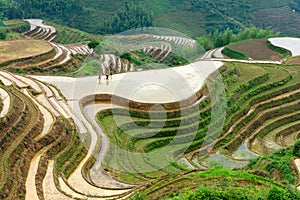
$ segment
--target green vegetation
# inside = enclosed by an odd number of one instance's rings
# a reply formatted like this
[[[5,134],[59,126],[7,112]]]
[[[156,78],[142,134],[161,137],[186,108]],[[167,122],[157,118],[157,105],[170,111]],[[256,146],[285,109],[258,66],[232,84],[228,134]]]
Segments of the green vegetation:
[[[292,0],[290,3],[290,7],[294,10],[298,12],[300,12],[300,2],[296,0]]]
[[[0,40],[2,40],[6,39],[7,35],[7,29],[3,27],[0,27]]]
[[[274,199],[283,200],[295,200],[295,194],[287,194],[285,190],[279,189],[276,187],[273,188],[268,191],[263,191],[251,190],[250,188],[236,187],[226,187],[224,188],[208,186],[203,186],[198,188],[194,191],[188,191],[181,194],[175,197],[166,198],[166,199],[171,200],[180,200],[203,199],[216,199],[221,200],[225,199],[248,200],[276,200]]]
[[[230,58],[243,60],[248,59],[250,58],[246,55],[238,51],[233,50],[227,47],[226,47],[222,50],[222,54],[224,54],[224,55],[229,57]]]
[[[300,156],[300,140],[296,142],[293,149],[293,154],[292,152],[293,156],[294,156],[299,158]]]
[[[285,56],[283,57],[289,57],[291,56],[291,52],[285,49],[278,47],[277,47],[273,45],[272,44],[272,43],[268,41],[266,45],[271,49],[274,51],[275,51],[283,55]]]
[[[46,23],[55,27],[57,32],[57,39],[56,37],[55,41],[62,44],[67,44],[86,43],[94,40],[97,41],[101,41],[102,39],[102,37],[101,36],[93,35],[83,31],[81,31],[77,29],[71,28],[64,26],[48,22]]]
[[[151,69],[155,68],[156,65],[158,67],[156,68],[167,67],[180,66],[185,65],[189,63],[189,61],[188,61],[179,55],[173,53],[167,57],[167,58],[160,62],[155,59],[150,55],[146,54],[141,51],[136,51],[132,52],[124,53],[124,54],[120,56],[120,58],[128,60],[130,63],[134,63],[136,65],[134,66],[140,67],[144,69]]]
[[[297,11],[299,10],[299,4],[294,0],[272,1],[271,4],[269,0],[257,1],[253,0],[249,1],[243,1],[223,0],[220,4],[210,0],[186,0],[182,1],[176,0],[165,0],[167,1],[151,0],[140,1],[134,0],[122,0],[114,1],[113,6],[110,0],[103,0],[100,2],[95,0],[79,1],[71,0],[65,1],[57,0],[45,1],[47,0],[38,1],[36,0],[28,2],[17,0],[2,0],[0,4],[1,16],[10,19],[35,18],[42,18],[92,33],[113,33],[142,26],[149,26],[156,25],[160,27],[170,28],[187,34],[190,36],[198,36],[203,34],[212,33],[216,29],[221,31],[227,28],[232,29],[250,27],[255,23],[251,17],[252,13],[259,10],[270,8],[278,8],[288,6]],[[285,27],[279,27],[279,31],[283,32]],[[130,14],[132,10],[136,13],[134,15]],[[291,26],[290,30],[293,30]]]
[[[280,35],[280,33],[274,33],[270,26],[266,29],[262,29],[255,27],[249,27],[251,28],[239,29],[237,30],[235,34],[232,29],[227,29],[223,31],[215,30],[214,32],[204,36],[197,37],[196,39],[200,45],[204,47],[207,50],[219,47],[226,46],[226,45],[242,41],[251,39],[266,38],[274,37]]]
[[[204,171],[203,172],[199,171],[167,177],[161,179],[153,182],[152,184],[142,189],[130,199],[135,200],[162,199],[171,200],[206,199],[215,199],[220,200],[227,199],[250,200],[272,200],[276,199],[285,200],[295,200],[300,199],[299,192],[277,183],[268,179],[264,178],[244,172],[238,172],[232,171],[222,168],[217,168]]]
[[[298,65],[290,66],[266,64],[253,64],[225,62],[225,66],[211,75],[201,93],[207,97],[189,107],[177,109],[170,106],[168,111],[157,111],[117,108],[108,109],[97,114],[97,119],[110,141],[107,153],[102,163],[104,170],[123,182],[142,185],[131,199],[259,199],[283,199],[300,199],[299,193],[293,189],[299,181],[293,160],[300,157],[299,127],[300,113],[299,87],[300,69]],[[192,35],[201,31],[207,35],[196,38],[198,42],[207,49],[223,46],[249,39],[271,37],[279,35],[273,32],[271,28],[263,29],[252,27],[249,13],[242,12],[242,8],[252,10],[267,8],[267,1],[262,1],[255,6],[253,2],[225,0],[218,5],[210,0],[193,0],[186,5],[181,5],[182,1],[167,1],[163,2],[156,0],[147,2],[129,1],[131,2],[118,1],[109,8],[114,10],[116,14],[112,15],[110,10],[100,14],[106,21],[83,23],[88,18],[96,14],[95,10],[100,7],[106,9],[111,2],[104,0],[101,5],[96,5],[95,1],[89,0],[85,2],[70,0],[63,2],[57,0],[45,1],[33,1],[24,6],[24,1],[15,0],[9,2],[1,0],[0,5],[6,16],[30,16],[30,12],[35,12],[36,16],[43,16],[47,13],[48,19],[57,21],[64,20],[70,24],[99,33],[115,33],[138,27],[151,26],[159,19],[163,19],[163,24],[174,27],[185,27],[181,24],[173,22],[183,13],[197,13],[203,19],[212,19],[189,33]],[[57,185],[57,177],[67,179],[81,162],[87,152],[80,139],[72,120],[53,116],[53,121],[49,133],[39,140],[33,140],[42,130],[43,116],[36,105],[13,85],[7,89],[11,95],[11,108],[6,117],[0,120],[0,141],[2,145],[0,153],[3,163],[0,167],[0,198],[24,198],[25,190],[24,184],[31,161],[38,151],[45,150],[39,164],[36,182],[37,188],[42,186],[43,178],[47,169],[47,160],[55,160],[54,179]],[[148,69],[164,66],[186,65],[189,61],[174,53],[161,62],[140,51],[132,51],[118,56],[138,67]],[[102,43],[102,37],[55,24],[58,34],[57,42],[66,44],[75,43],[87,43],[90,48],[95,48]],[[55,70],[36,66],[20,69],[8,69],[17,73],[34,73],[70,74],[84,57],[77,54],[65,66],[55,66]],[[262,156],[250,161],[247,166],[233,171],[222,168],[216,168],[205,170],[190,170],[198,164],[207,167],[221,165],[225,162],[247,163],[249,158],[233,156],[242,146],[247,147],[245,151],[254,152]],[[0,24],[0,39],[12,40],[21,38],[21,33],[29,29],[28,23],[17,21]],[[99,61],[94,59],[87,60],[72,76],[86,76],[99,74]],[[225,47],[222,53],[234,59],[248,59],[249,57],[241,52]],[[283,6],[288,4],[297,10],[298,2],[280,1],[275,0],[273,6]],[[290,52],[267,43],[268,48],[290,57]],[[221,155],[212,165],[208,165],[206,160],[217,155]],[[89,179],[88,169],[84,169],[84,176]],[[214,96],[225,98],[215,100]],[[0,100],[0,110],[4,106]],[[81,17],[80,11],[87,15]],[[96,23],[100,29],[95,31]],[[95,7],[88,9],[87,4]],[[34,95],[33,88],[28,89]],[[173,20],[168,15],[171,11]],[[78,20],[84,25],[77,25]],[[20,164],[25,169],[19,170]],[[22,8],[25,12],[17,12]]]
[[[259,173],[272,178],[277,181],[288,184],[292,184],[293,185],[297,183],[297,174],[293,169],[293,160],[297,158],[299,155],[299,140],[294,146],[278,150],[278,151],[272,154],[267,156],[263,156],[259,158],[252,160],[249,164],[245,169],[246,170],[253,170],[259,174]]]
[[[104,28],[103,26],[102,30],[106,30],[101,33],[106,34],[119,33],[130,29],[142,27],[150,27],[154,26],[152,14],[147,11],[143,6],[136,4],[126,2],[124,10],[118,12],[114,14],[112,18],[108,19],[106,23],[104,23]]]
[[[209,91],[218,94],[218,87],[223,87],[217,80],[224,82],[227,100],[225,104],[218,102],[214,111],[218,117],[211,123],[213,105],[209,97],[191,108],[184,108],[179,111],[157,112],[116,109],[104,111],[97,115],[99,122],[113,144],[110,148],[103,164],[106,170],[110,170],[111,164],[116,169],[129,169],[134,173],[120,174],[114,169],[115,176],[124,181],[132,183],[135,179],[140,182],[169,174],[173,174],[187,169],[175,161],[176,156],[184,151],[186,155],[206,155],[205,148],[199,152],[205,140],[207,144],[216,142],[215,149],[229,155],[233,154],[246,139],[252,137],[249,141],[251,150],[262,152],[263,155],[272,150],[259,150],[268,148],[267,144],[259,143],[252,145],[256,140],[261,141],[271,133],[285,135],[279,131],[284,127],[289,130],[293,130],[292,135],[297,134],[297,127],[290,126],[299,119],[299,115],[292,112],[298,112],[298,103],[299,95],[295,93],[287,97],[283,96],[275,100],[269,100],[285,93],[295,91],[299,86],[298,79],[299,73],[289,74],[285,69],[274,65],[260,65],[226,62],[226,68],[221,71],[221,76],[215,76],[212,88],[216,91]],[[280,169],[280,174],[284,174],[279,180],[274,176],[269,176],[276,180],[292,185],[296,184],[296,175],[276,163],[276,169]],[[124,155],[120,149],[135,153],[147,153],[146,155],[136,158],[129,153]],[[211,133],[211,140],[206,141],[206,134],[210,126],[216,127]],[[291,151],[286,157],[285,163],[291,162],[292,156]],[[222,129],[217,128],[222,120],[222,116],[226,118]],[[213,135],[221,133],[221,138],[214,142]],[[160,155],[159,151],[173,152],[169,155]],[[129,161],[125,163],[119,161],[123,156]],[[226,117],[222,111],[225,105]],[[151,173],[143,171],[150,168]],[[163,162],[164,168],[158,168]],[[207,157],[200,157],[200,161]],[[266,170],[277,171],[272,168]],[[283,147],[286,145],[280,143]]]
[[[205,8],[210,8],[209,15],[213,18],[218,19],[218,17],[223,17],[232,16],[238,21],[240,21],[246,24],[250,23],[250,15],[246,12],[243,11],[246,10],[250,10],[251,8],[251,4],[242,0],[224,0],[219,4],[211,0],[191,0],[191,9],[193,10],[197,10]]]
[[[13,20],[9,21],[4,21],[3,25],[1,26],[0,27],[0,40],[14,40],[19,39],[24,37],[20,34],[29,30],[30,28],[30,27],[29,23],[17,20]]]
[[[92,41],[88,43],[88,47],[91,49],[95,49],[100,43],[98,40],[92,40]]]

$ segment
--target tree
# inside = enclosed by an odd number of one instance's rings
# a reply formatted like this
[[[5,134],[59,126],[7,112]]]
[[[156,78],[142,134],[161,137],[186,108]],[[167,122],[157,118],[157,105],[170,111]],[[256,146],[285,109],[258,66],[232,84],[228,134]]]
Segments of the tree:
[[[4,40],[6,38],[7,34],[7,29],[3,27],[0,27],[0,40]]]
[[[287,200],[289,199],[285,191],[281,190],[280,191],[277,187],[273,187],[269,192],[267,198],[267,200]]]
[[[92,41],[88,43],[88,47],[91,49],[95,49],[100,43],[98,40],[92,40]]]
[[[102,33],[106,34],[110,34],[122,32],[128,30],[135,28],[145,27],[149,27],[154,26],[153,18],[153,14],[145,9],[143,6],[127,2],[125,5],[125,9],[117,13],[116,13],[109,19],[105,22],[102,28]]]
[[[295,143],[293,150],[293,155],[300,158],[300,139],[299,141]]]

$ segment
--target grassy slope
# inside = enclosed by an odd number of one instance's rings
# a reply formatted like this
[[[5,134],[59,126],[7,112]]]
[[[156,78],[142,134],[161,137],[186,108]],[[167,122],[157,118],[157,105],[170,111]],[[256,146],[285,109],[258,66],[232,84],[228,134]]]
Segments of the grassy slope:
[[[293,185],[297,184],[297,173],[293,166],[293,161],[296,157],[293,153],[293,147],[289,147],[280,150],[270,155],[261,157],[253,160],[249,163],[249,165],[244,169],[249,170],[253,170],[259,173],[267,175],[268,177],[272,177],[272,179],[288,184],[293,184]]]
[[[51,51],[53,48],[51,45],[44,41],[36,40],[18,40],[16,41],[1,41],[0,44],[1,49],[0,52],[1,52],[0,63],[21,58],[25,58],[35,56]]]
[[[286,187],[271,180],[243,172],[238,172],[232,171],[222,168],[216,168],[201,172],[194,172],[167,177],[152,183],[152,184],[141,189],[138,194],[131,198],[132,200],[139,199],[177,199],[175,200],[184,199],[256,199],[267,199],[270,193],[270,190],[278,189],[281,193],[281,198],[284,195],[289,195],[295,199],[296,196],[292,196],[292,194],[296,194],[292,191],[288,191]]]
[[[254,10],[259,10],[268,8],[272,7],[273,8],[283,7],[289,5],[290,1],[291,0],[273,0],[271,5],[269,0],[259,0],[261,1],[253,0],[249,0],[248,2],[251,4]]]
[[[230,58],[244,60],[249,58],[248,56],[243,53],[232,49],[227,47],[226,47],[222,50],[222,54]]]
[[[182,1],[176,0],[168,0],[162,1],[156,0],[152,1],[148,0],[141,1],[133,0],[138,4],[142,4],[147,9],[154,14],[154,20],[157,25],[183,32],[191,36],[200,35],[207,32],[208,29],[213,30],[216,28],[223,29],[227,27],[243,27],[243,25],[249,25],[248,21],[251,20],[251,12],[269,8],[279,8],[288,5],[291,0],[278,1],[278,0],[270,2],[269,0],[258,1],[254,0],[242,2],[241,6],[245,5],[251,7],[244,12],[242,11],[237,12],[237,9],[244,9],[242,8],[236,8],[233,6],[240,6],[234,4],[234,1],[228,0],[221,2],[214,7],[210,7],[205,1],[202,1],[202,8],[193,10],[192,11],[190,1],[186,0]],[[68,24],[85,31],[92,32],[99,32],[99,27],[114,13],[124,9],[125,0],[120,0],[116,1],[112,4],[110,0],[102,0],[101,2],[94,0],[80,1],[86,12],[79,13],[73,17],[81,23],[77,23],[74,19],[67,20],[57,19],[57,16],[48,16],[46,12],[41,17],[48,19],[52,19],[62,24]]]
[[[93,35],[83,31],[81,31],[77,29],[71,28],[57,24],[56,24],[48,22],[46,23],[49,24],[55,27],[57,31],[58,36],[55,40],[55,42],[62,44],[71,44],[82,43],[86,43],[92,40],[102,40],[102,38],[101,36]]]
[[[170,112],[167,121],[162,128],[155,123],[160,121],[159,116],[149,119],[147,113],[141,112],[132,112],[130,117],[120,113],[114,112],[113,118],[110,114],[100,117],[100,122],[112,142],[119,147],[128,151],[149,153],[149,156],[138,160],[128,157],[129,163],[118,162],[124,155],[117,150],[112,148],[106,157],[105,166],[109,171],[109,164],[113,163],[114,165],[124,167],[129,169],[134,165],[136,173],[128,174],[114,174],[123,181],[133,182],[136,178],[140,182],[167,174],[173,174],[177,171],[185,171],[185,166],[178,166],[170,156],[166,162],[170,164],[166,168],[150,173],[143,173],[143,169],[149,167],[156,168],[156,163],[160,163],[164,159],[163,155],[159,155],[155,154],[156,150],[163,148],[172,140],[180,143],[167,146],[165,150],[167,152],[177,150],[186,147],[186,145],[190,146],[189,151],[199,148],[203,140],[203,133],[207,124],[203,124],[207,118],[209,120],[210,114],[206,110],[210,102],[206,102],[203,107],[199,105],[201,120],[195,122],[195,118],[200,114],[194,111],[178,114]],[[227,63],[227,70],[222,73],[227,93],[227,114],[224,129],[222,134],[225,134],[232,124],[247,113],[249,112],[250,106],[257,101],[263,101],[268,99],[269,95],[281,90],[299,83],[298,73],[294,73],[292,80],[286,79],[290,76],[285,70],[275,66],[235,63]],[[224,135],[224,138],[218,142],[216,148],[228,147],[229,152],[234,152],[243,140],[242,136],[236,133],[242,129],[234,127],[233,132],[228,135]],[[191,131],[200,121],[201,126],[199,134],[194,142],[185,144],[185,136],[194,135]],[[184,132],[176,141],[173,136],[180,130]],[[138,136],[146,137],[148,133],[152,135],[154,130],[157,134],[143,139],[138,139]],[[145,130],[141,129],[144,125],[149,125]],[[292,71],[295,72],[298,68],[294,66]],[[129,121],[134,119],[134,124]],[[115,121],[118,120],[118,128]],[[269,102],[270,105],[275,102]],[[290,182],[292,185],[296,182]],[[284,83],[284,79],[288,81]],[[156,129],[157,125],[159,129]]]

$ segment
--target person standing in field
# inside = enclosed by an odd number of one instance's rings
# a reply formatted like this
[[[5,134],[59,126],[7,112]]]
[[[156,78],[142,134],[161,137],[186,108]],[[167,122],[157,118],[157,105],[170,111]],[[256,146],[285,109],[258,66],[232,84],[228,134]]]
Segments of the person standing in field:
[[[110,79],[109,78],[109,73],[107,69],[106,74],[106,80]]]
[[[112,70],[110,70],[110,80],[112,80],[112,76],[113,74]]]

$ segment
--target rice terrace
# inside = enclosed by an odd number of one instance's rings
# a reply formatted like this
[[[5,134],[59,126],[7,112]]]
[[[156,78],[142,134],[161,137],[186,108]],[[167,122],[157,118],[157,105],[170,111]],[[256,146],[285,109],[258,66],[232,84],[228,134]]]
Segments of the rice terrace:
[[[78,5],[70,0],[61,12],[56,9],[57,18],[53,18],[53,9],[45,10],[32,3],[24,4],[20,1],[0,2],[0,54],[0,199],[49,200],[65,200],[78,199],[82,200],[127,199],[133,200],[150,199],[245,199],[288,200],[300,199],[300,35],[290,34],[293,29],[280,33],[280,28],[247,26],[251,17],[237,12],[239,16],[233,15],[233,8],[224,8],[231,0],[219,5],[211,1],[185,1],[179,7],[179,2],[156,1],[133,5],[135,1],[122,2],[127,10],[118,10],[119,0],[115,3],[104,0],[101,5],[89,0],[91,8],[82,2]],[[237,10],[239,5],[253,13],[252,19],[256,20],[268,9],[290,9],[296,15],[298,11],[296,1],[273,2],[276,8],[267,7],[267,0],[255,4],[247,4],[237,0],[234,5]],[[84,12],[89,9],[90,14],[101,21],[80,26],[70,19],[67,26],[62,21],[67,15],[72,16],[71,11],[80,13],[80,9]],[[193,14],[203,20],[211,18],[209,22],[196,21],[197,27],[182,32],[194,22]],[[78,19],[86,23],[86,18],[78,14]],[[28,11],[36,11],[36,15],[29,17]],[[102,13],[97,15],[94,9],[100,9]],[[108,17],[111,8],[115,14]],[[149,8],[155,9],[153,13],[147,12]],[[101,24],[102,17],[109,19]],[[168,16],[167,7],[173,12]],[[131,22],[132,14],[137,18]],[[86,33],[89,24],[91,31]],[[181,20],[180,13],[185,13]],[[209,12],[204,14],[206,8]]]

